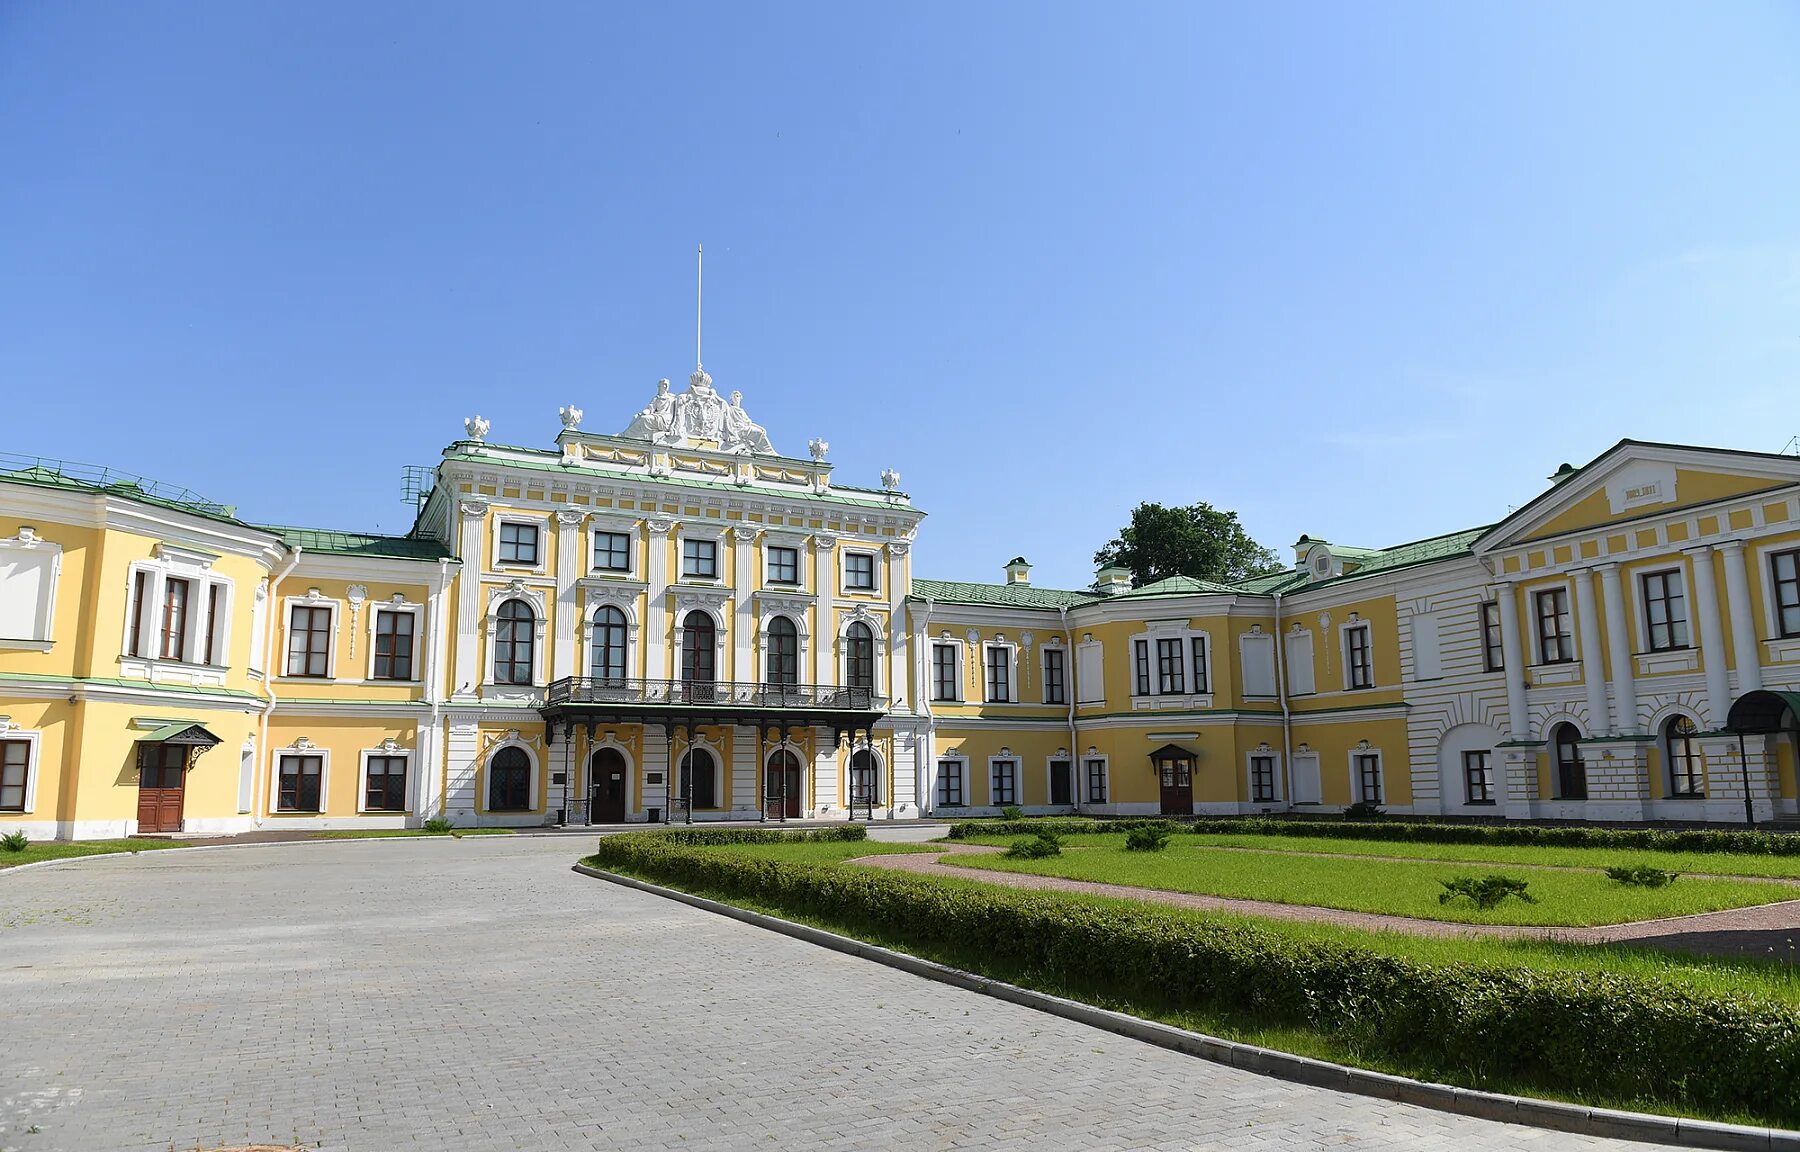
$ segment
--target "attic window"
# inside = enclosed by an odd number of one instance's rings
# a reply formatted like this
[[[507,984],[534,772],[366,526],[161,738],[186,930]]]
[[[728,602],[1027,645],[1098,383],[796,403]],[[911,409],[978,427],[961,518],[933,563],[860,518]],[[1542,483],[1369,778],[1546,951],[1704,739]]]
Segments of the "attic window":
[[[1313,570],[1315,575],[1322,578],[1330,575],[1332,562],[1328,554],[1322,553],[1315,557],[1312,563]]]

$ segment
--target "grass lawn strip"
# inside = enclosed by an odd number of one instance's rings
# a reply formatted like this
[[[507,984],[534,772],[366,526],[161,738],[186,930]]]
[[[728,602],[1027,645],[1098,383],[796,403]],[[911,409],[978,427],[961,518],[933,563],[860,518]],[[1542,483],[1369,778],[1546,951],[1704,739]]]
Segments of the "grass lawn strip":
[[[1437,861],[1395,861],[1346,856],[1318,856],[1244,851],[1195,845],[1177,838],[1161,853],[1133,853],[1111,846],[1084,846],[1085,838],[1072,838],[1060,856],[1029,860],[970,853],[945,855],[943,862],[960,868],[1030,874],[1133,887],[1459,923],[1556,927],[1587,927],[1675,917],[1789,900],[1797,895],[1790,888],[1753,880],[1687,877],[1663,889],[1627,888],[1597,873],[1513,865],[1523,870],[1537,904],[1511,900],[1486,911],[1461,900],[1440,904],[1441,882],[1488,867]]]
[[[0,851],[0,869],[50,860],[107,854],[125,853],[182,847],[180,841],[128,838],[123,839],[80,841],[32,841],[22,852]]]

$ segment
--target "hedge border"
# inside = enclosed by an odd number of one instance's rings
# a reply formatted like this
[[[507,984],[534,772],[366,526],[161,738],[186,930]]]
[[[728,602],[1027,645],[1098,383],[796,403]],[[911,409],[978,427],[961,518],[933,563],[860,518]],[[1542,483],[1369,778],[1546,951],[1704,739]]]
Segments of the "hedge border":
[[[793,863],[702,850],[730,833],[694,832],[678,844],[652,832],[601,839],[593,862],[657,881],[751,900],[790,914],[825,916],[849,928],[883,932],[912,945],[954,947],[1057,980],[1063,986],[1169,1008],[1247,1012],[1267,1021],[1354,1037],[1374,1050],[1478,1073],[1506,1052],[1505,1074],[1519,1082],[1627,1098],[1646,1097],[1695,1107],[1742,1111],[1777,1122],[1800,1121],[1800,1009],[1771,1001],[1713,996],[1621,974],[1550,971],[1493,963],[1434,964],[1383,954],[1348,941],[1299,939],[1244,921],[1203,918],[1160,907],[1100,905],[1043,892],[961,885],[891,871]]]
[[[657,896],[966,991],[987,996],[1189,1056],[1291,1082],[1477,1118],[1585,1135],[1647,1141],[1703,1149],[1800,1150],[1800,1134],[1776,1129],[1592,1107],[1468,1089],[1342,1065],[1216,1037],[1011,984],[836,933],[577,862],[573,872]]]
[[[984,836],[1030,835],[1043,830],[1064,836],[1128,831],[1135,826],[1163,825],[1198,834],[1246,834],[1400,842],[1506,846],[1569,847],[1772,856],[1800,856],[1800,834],[1761,832],[1737,829],[1670,829],[1524,825],[1454,824],[1394,820],[1366,821],[1278,818],[1249,816],[1204,818],[1040,818],[1017,821],[967,821],[951,825],[946,835],[953,840]]]

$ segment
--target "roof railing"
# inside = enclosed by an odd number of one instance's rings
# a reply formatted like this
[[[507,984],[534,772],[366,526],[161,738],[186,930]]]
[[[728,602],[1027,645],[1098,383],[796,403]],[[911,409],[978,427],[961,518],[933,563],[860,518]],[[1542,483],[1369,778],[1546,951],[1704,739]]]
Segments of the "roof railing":
[[[86,486],[127,496],[139,495],[212,515],[236,519],[236,508],[209,500],[189,489],[114,468],[9,452],[0,452],[0,478],[15,476],[25,479],[66,480]]]

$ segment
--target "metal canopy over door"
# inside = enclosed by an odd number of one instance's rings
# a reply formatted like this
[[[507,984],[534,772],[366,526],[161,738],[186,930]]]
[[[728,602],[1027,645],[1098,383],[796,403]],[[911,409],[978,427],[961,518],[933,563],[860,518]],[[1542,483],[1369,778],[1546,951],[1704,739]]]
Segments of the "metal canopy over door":
[[[601,748],[594,753],[590,766],[591,802],[591,822],[607,824],[624,822],[626,818],[627,796],[627,765],[621,752],[613,748]]]
[[[1159,776],[1160,790],[1160,812],[1165,815],[1193,815],[1192,777],[1195,760],[1195,754],[1171,743],[1151,753],[1152,763]]]
[[[192,757],[218,744],[220,740],[199,724],[171,722],[139,737],[137,752],[139,783],[137,826],[138,832],[180,832],[183,826],[186,772]]]

